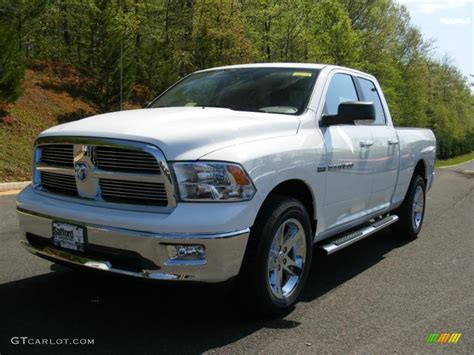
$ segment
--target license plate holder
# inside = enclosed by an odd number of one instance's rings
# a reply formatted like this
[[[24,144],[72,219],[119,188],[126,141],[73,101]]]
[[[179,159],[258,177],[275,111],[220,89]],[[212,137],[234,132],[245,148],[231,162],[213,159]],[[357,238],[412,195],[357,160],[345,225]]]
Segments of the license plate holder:
[[[80,251],[84,252],[87,244],[87,235],[85,227],[68,223],[53,221],[52,224],[52,241],[54,245],[59,247],[76,251]]]

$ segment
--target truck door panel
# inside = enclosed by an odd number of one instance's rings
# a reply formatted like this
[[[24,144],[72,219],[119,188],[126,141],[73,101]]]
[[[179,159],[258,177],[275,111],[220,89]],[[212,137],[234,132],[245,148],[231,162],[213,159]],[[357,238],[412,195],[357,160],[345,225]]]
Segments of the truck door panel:
[[[325,229],[328,230],[361,217],[368,213],[367,210],[372,180],[369,156],[372,139],[370,127],[365,125],[335,125],[321,128],[325,143],[327,154],[327,177],[324,207],[325,214],[324,219]],[[337,107],[342,102],[359,100],[352,77],[348,74],[338,73],[331,77],[325,100],[324,114],[332,115],[337,113]]]
[[[399,154],[399,145],[397,133],[392,125],[388,126],[386,122],[386,117],[379,94],[375,85],[372,81],[364,78],[358,77],[357,79],[363,100],[374,103],[376,114],[376,121],[370,124],[370,128],[373,142],[374,143],[370,150],[369,157],[371,167],[372,183],[368,207],[371,212],[385,209],[390,206],[396,183],[398,174]]]

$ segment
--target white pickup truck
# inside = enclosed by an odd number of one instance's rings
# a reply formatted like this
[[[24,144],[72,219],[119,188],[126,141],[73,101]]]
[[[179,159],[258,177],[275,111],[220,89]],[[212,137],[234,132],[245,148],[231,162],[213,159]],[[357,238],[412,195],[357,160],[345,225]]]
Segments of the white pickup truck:
[[[415,238],[422,228],[426,192],[433,182],[436,145],[433,133],[427,129],[395,129],[380,86],[373,76],[347,68],[325,65],[283,63],[228,66],[196,72],[184,78],[155,99],[144,109],[108,113],[53,127],[40,134],[35,142],[33,165],[33,183],[18,195],[17,208],[22,234],[21,244],[32,253],[54,262],[151,279],[178,281],[220,282],[233,279],[260,310],[267,312],[283,312],[295,303],[308,275],[314,249],[319,248],[330,254],[392,224],[398,237]]]

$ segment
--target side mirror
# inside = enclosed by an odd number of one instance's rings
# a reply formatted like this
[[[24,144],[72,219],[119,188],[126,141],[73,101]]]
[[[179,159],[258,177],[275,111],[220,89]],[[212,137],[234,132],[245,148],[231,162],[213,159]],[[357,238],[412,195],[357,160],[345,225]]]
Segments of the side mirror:
[[[333,125],[352,124],[356,121],[361,120],[375,121],[376,117],[374,104],[371,102],[365,102],[360,101],[356,102],[344,102],[338,105],[338,111],[337,115],[323,115],[321,122],[321,126],[325,127]]]

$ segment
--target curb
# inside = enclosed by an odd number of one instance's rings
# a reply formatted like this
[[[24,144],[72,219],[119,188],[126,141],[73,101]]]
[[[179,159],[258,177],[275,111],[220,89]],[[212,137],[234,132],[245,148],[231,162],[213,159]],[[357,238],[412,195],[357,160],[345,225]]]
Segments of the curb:
[[[31,184],[31,181],[26,181],[24,182],[16,182],[0,183],[0,192],[7,192],[11,191],[20,190]]]
[[[454,167],[468,163],[474,160],[474,159],[471,159],[457,164],[446,166],[438,167],[438,169],[442,169]]]

